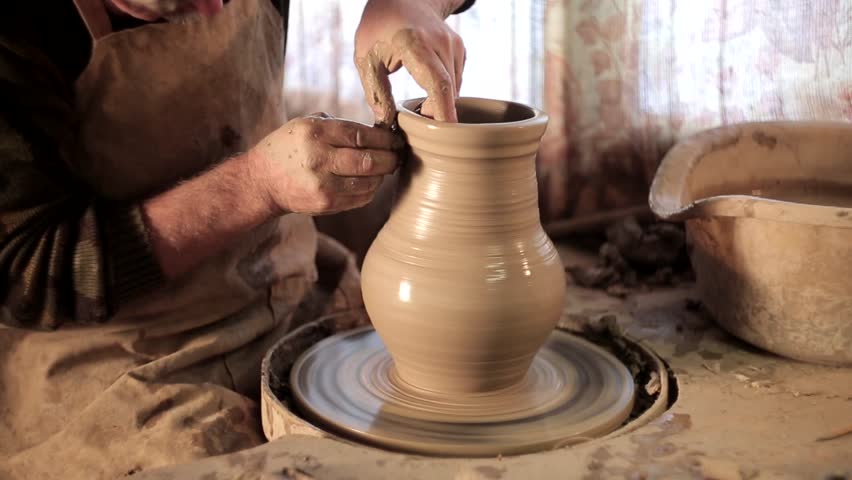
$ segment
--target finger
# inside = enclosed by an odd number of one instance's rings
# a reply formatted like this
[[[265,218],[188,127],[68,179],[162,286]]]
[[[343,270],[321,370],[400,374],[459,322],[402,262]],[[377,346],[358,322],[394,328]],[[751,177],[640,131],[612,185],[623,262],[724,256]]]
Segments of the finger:
[[[330,145],[337,147],[360,148],[390,150],[399,150],[405,145],[402,136],[384,128],[373,127],[349,120],[334,119],[323,124],[321,139]]]
[[[374,114],[377,126],[390,127],[395,122],[396,110],[389,77],[389,72],[385,64],[375,52],[371,50],[371,53],[362,58],[356,59],[356,65],[366,98]]]
[[[455,99],[453,93],[453,82],[449,73],[435,52],[424,47],[418,40],[410,44],[402,53],[403,64],[417,83],[427,92],[429,98],[424,104],[424,109],[430,99],[435,109],[434,118],[439,121],[456,122]]]
[[[333,150],[330,172],[336,175],[344,177],[349,177],[356,176],[361,177],[380,176],[389,174],[395,171],[399,162],[399,155],[394,152],[383,150],[342,148],[338,148]]]
[[[335,198],[349,196],[358,196],[375,193],[382,181],[383,177],[379,176],[365,177],[340,177],[336,176],[331,178],[331,186],[334,190]]]
[[[454,54],[454,74],[456,89],[456,97],[460,97],[460,89],[461,89],[463,73],[466,61],[466,49],[462,41],[460,39],[454,43],[455,47]]]
[[[310,213],[311,215],[320,216],[331,215],[345,211],[362,207],[370,203],[374,197],[374,193],[364,193],[366,194],[350,195],[343,195],[336,197],[332,204],[325,208],[315,210]]]
[[[368,193],[364,194],[341,197],[335,206],[335,210],[327,213],[337,213],[344,211],[362,207],[370,203],[374,197],[374,193]]]
[[[449,75],[452,88],[453,99],[458,97],[457,81],[455,69],[454,53],[455,53],[452,39],[446,44],[448,45],[436,48],[433,50],[438,57],[444,68]]]
[[[435,100],[430,96],[422,103],[420,109],[420,113],[424,116],[431,118],[436,118],[435,111],[436,113]]]

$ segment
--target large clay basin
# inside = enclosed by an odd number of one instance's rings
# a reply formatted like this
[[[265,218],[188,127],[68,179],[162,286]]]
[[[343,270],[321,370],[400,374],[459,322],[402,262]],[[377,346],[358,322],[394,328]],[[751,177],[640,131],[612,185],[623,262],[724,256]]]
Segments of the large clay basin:
[[[691,249],[690,254],[703,304],[723,328],[744,340],[775,353],[799,360],[829,364],[852,364],[852,125],[840,123],[769,122],[736,125],[702,132],[677,144],[663,159],[651,188],[650,206],[661,219],[685,221]]]

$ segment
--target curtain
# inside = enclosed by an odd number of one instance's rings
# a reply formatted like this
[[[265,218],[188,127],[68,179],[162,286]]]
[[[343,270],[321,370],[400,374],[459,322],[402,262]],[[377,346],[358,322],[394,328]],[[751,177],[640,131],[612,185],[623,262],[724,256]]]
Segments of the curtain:
[[[543,216],[552,219],[647,203],[648,186],[663,155],[674,142],[699,130],[744,121],[781,120],[852,120],[852,0],[549,0],[546,5],[544,103],[552,118],[539,157],[539,174]]]

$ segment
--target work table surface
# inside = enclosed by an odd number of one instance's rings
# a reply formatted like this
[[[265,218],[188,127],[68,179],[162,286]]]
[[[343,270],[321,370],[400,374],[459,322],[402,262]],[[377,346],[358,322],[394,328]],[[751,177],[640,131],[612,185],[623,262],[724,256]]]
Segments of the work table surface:
[[[679,286],[636,292],[619,299],[600,291],[570,286],[561,326],[576,329],[613,315],[620,330],[655,350],[668,364],[676,378],[678,398],[672,407],[658,418],[628,434],[607,440],[597,440],[566,448],[522,456],[487,459],[440,459],[398,454],[331,439],[292,435],[250,450],[189,464],[137,473],[135,479],[231,479],[235,478],[326,479],[514,479],[617,478],[738,479],[801,478],[833,480],[852,478],[852,433],[826,440],[819,440],[852,428],[852,368],[835,368],[800,363],[763,352],[722,332],[707,315],[686,306],[697,297],[692,283]],[[559,248],[566,263],[594,262],[594,257],[563,245]]]

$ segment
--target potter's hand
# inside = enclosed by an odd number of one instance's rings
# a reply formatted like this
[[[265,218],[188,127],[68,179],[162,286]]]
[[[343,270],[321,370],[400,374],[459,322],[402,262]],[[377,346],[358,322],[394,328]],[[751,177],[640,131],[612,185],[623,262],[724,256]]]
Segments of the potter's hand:
[[[398,152],[404,143],[400,137],[387,130],[368,126],[351,121],[335,119],[325,114],[317,114],[293,120],[269,135],[250,152],[258,159],[258,184],[267,192],[273,207],[282,213],[293,212],[314,215],[330,214],[363,206],[371,201],[384,176],[396,170],[399,158]]]
[[[396,111],[388,75],[404,65],[416,82],[427,92],[428,97],[420,112],[441,121],[457,122],[455,103],[461,84],[465,60],[465,49],[461,39],[443,20],[462,4],[463,0],[370,0],[365,8],[355,38],[355,60],[368,101],[375,115],[377,124],[388,125],[393,123]]]

